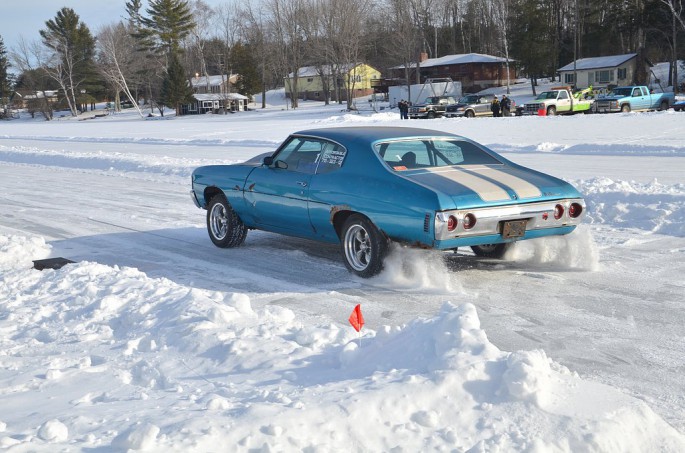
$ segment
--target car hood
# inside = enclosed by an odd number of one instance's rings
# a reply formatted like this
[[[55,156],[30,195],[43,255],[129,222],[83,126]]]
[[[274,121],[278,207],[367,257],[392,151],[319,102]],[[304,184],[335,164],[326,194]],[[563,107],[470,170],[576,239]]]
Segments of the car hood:
[[[581,197],[577,190],[563,180],[523,167],[471,165],[473,166],[464,166],[441,167],[403,172],[403,176],[433,191],[438,195],[441,209],[463,209],[476,207],[493,206],[550,200],[572,197]]]

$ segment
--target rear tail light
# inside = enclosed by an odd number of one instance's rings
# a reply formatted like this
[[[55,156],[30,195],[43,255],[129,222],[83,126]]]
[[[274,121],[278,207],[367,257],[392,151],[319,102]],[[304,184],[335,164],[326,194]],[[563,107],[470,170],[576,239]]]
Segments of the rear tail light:
[[[557,221],[558,220],[563,216],[564,212],[564,208],[561,204],[557,204],[554,209],[554,217]]]
[[[450,215],[448,219],[447,226],[448,231],[453,231],[456,229],[458,222],[456,217],[452,215]]]
[[[463,223],[463,228],[467,230],[473,228],[475,225],[477,220],[474,214],[469,213],[464,216]]]
[[[569,208],[569,215],[571,218],[575,218],[579,217],[582,212],[583,208],[582,207],[579,203],[572,203]]]

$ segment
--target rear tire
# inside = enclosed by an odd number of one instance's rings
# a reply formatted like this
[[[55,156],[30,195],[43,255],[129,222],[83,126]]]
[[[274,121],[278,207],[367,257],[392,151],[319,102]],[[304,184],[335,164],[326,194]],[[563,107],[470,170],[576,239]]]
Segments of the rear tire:
[[[215,196],[211,199],[207,208],[207,229],[211,240],[217,247],[224,248],[230,248],[239,246],[244,242],[247,234],[247,228],[231,207],[225,196],[223,194]]]
[[[660,111],[664,111],[668,110],[669,106],[667,101],[662,101],[659,109]]]
[[[341,249],[345,265],[349,271],[363,278],[368,278],[378,274],[382,269],[384,260],[388,247],[388,241],[369,219],[359,214],[356,214],[349,217],[345,222],[342,230],[341,245]]]
[[[482,244],[478,246],[471,246],[472,250],[476,256],[484,257],[501,259],[503,257],[510,246],[510,243],[501,243],[499,244]]]

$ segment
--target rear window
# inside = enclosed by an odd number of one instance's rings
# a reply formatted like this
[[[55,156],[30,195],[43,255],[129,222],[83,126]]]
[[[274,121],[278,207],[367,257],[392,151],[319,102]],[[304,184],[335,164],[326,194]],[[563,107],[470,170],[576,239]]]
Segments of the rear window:
[[[375,149],[379,156],[392,170],[401,171],[422,168],[440,167],[458,165],[486,165],[501,164],[502,162],[498,160],[473,143],[461,140],[429,139],[410,139],[377,143]]]

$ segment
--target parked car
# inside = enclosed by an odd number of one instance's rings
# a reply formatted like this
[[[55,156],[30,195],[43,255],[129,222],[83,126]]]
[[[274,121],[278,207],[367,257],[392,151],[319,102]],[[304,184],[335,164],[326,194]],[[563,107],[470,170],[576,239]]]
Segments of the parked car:
[[[511,242],[553,235],[564,235],[574,230],[584,216],[585,203],[579,192],[569,184],[552,176],[517,165],[474,141],[450,133],[414,128],[384,127],[341,127],[300,131],[289,136],[274,153],[256,157],[242,164],[204,166],[193,171],[191,196],[196,206],[207,210],[206,221],[210,239],[217,247],[236,247],[244,242],[248,230],[257,229],[325,242],[339,243],[346,268],[363,278],[380,273],[390,241],[417,247],[446,250],[469,246],[476,255],[501,257]]]
[[[446,108],[450,105],[456,104],[456,101],[453,96],[431,96],[425,99],[424,103],[414,105],[409,108],[408,115],[410,119],[425,118],[431,119],[442,116],[445,112]]]
[[[638,111],[657,110],[666,110],[672,106],[674,102],[674,93],[651,93],[647,86],[623,86],[614,88],[608,95],[598,98],[595,104],[595,108],[598,113],[609,113]]]
[[[462,117],[472,118],[478,116],[493,116],[491,108],[491,104],[494,98],[493,94],[472,94],[461,97],[456,104],[446,106],[444,117]]]
[[[685,100],[681,100],[674,103],[672,107],[673,107],[674,111],[685,111]]]

